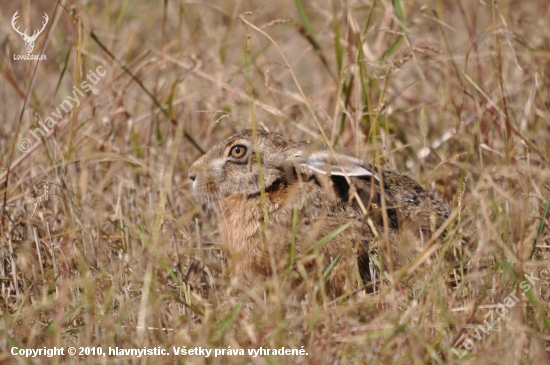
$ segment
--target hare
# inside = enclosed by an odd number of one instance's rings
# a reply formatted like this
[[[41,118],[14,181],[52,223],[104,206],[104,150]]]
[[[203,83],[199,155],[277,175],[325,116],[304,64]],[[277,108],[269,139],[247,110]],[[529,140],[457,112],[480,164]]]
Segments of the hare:
[[[338,294],[357,287],[359,277],[364,282],[371,280],[374,266],[369,256],[376,257],[379,243],[384,240],[392,246],[393,265],[398,267],[404,259],[412,257],[422,237],[427,238],[450,214],[450,207],[425,190],[412,178],[398,172],[373,168],[370,164],[354,155],[304,143],[297,143],[278,134],[258,130],[255,137],[252,130],[245,130],[219,143],[192,164],[188,172],[195,195],[213,198],[218,213],[222,245],[227,251],[233,274],[245,288],[260,279],[279,275],[292,262],[305,269],[316,267],[326,276],[332,293]],[[319,256],[309,255],[317,251]]]

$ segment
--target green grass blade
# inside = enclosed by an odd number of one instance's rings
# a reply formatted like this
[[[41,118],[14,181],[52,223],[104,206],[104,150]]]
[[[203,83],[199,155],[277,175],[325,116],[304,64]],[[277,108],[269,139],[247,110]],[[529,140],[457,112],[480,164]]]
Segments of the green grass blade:
[[[542,232],[544,225],[545,220],[549,209],[550,203],[550,195],[549,193],[543,212],[538,229],[537,234],[533,243],[533,248],[529,257],[530,261],[536,249],[536,245],[542,233]]]
[[[340,234],[348,228],[355,222],[351,221],[350,221],[331,232],[325,236],[320,240],[309,248],[306,253],[308,253],[308,254],[321,247]]]
[[[321,47],[314,34],[315,34],[303,5],[301,1],[302,0],[295,0],[296,5],[299,13],[300,18],[304,27],[308,34],[311,39],[310,40],[316,50],[320,50],[322,48]]]
[[[341,252],[330,264],[325,270],[323,274],[324,281],[325,279],[326,281],[328,277],[332,271],[339,260],[340,256],[341,258]]]
[[[63,68],[62,70],[55,89],[54,95],[56,95],[58,91],[60,85],[67,69],[67,67],[69,63],[69,59],[72,48],[69,48],[65,58]]]

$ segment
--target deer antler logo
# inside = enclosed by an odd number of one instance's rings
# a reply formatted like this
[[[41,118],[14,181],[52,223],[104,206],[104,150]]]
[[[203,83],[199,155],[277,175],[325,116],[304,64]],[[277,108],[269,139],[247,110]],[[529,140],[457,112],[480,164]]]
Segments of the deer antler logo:
[[[16,28],[16,23],[15,25],[16,20],[19,16],[18,15],[18,11],[16,11],[12,18],[11,24],[15,31],[20,34],[25,43],[25,46],[27,53],[32,53],[37,37],[40,35],[45,28],[47,24],[49,19],[47,14],[43,15],[45,20],[43,23],[42,29],[38,30],[34,30],[32,36],[27,36],[27,29],[23,32],[19,31],[19,27]]]

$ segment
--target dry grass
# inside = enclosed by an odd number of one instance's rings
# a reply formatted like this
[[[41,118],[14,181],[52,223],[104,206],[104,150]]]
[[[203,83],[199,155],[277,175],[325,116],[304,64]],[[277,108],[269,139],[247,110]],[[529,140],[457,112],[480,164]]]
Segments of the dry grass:
[[[0,361],[23,363],[24,358],[10,356],[10,349],[76,346],[134,348],[179,346],[228,349],[305,347],[309,356],[148,357],[67,356],[31,359],[35,363],[190,363],[226,364],[499,363],[550,363],[549,185],[550,135],[550,10],[547,1],[420,1],[204,1],[16,2],[2,0],[0,20],[0,147],[0,191],[6,214],[2,215],[0,246]],[[357,293],[333,304],[320,294],[296,303],[271,280],[236,297],[221,250],[215,213],[202,211],[193,199],[187,169],[203,150],[233,133],[253,124],[303,140],[323,141],[320,127],[334,145],[385,166],[407,172],[452,205],[459,222],[435,253],[405,268],[409,274],[382,282],[379,293]],[[64,113],[52,133],[39,144],[30,134],[84,80],[87,72],[101,65],[108,72],[71,112]],[[45,11],[51,20],[36,44],[34,53],[48,55],[44,62],[13,61],[13,54],[25,54],[23,42],[10,26],[11,16],[19,9],[21,29],[38,27]],[[489,333],[474,337],[488,312],[512,293],[520,300]],[[524,297],[518,285],[526,272],[540,278]],[[23,154],[13,142],[25,137],[32,141],[35,149]],[[464,351],[464,335],[475,345],[461,360],[450,349]],[[458,288],[446,284],[449,275],[463,272]],[[461,234],[469,234],[473,245],[458,251]],[[446,251],[455,251],[455,260],[445,260]],[[308,283],[316,291],[321,282]]]

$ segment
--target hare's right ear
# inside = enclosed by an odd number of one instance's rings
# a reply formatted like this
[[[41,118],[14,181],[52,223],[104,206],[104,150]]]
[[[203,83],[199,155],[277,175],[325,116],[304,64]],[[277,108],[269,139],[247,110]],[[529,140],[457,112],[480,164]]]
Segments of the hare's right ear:
[[[300,167],[305,168],[317,173],[329,176],[369,177],[373,177],[378,180],[377,174],[371,171],[370,165],[366,163],[358,157],[337,151],[333,154],[327,149],[322,149],[309,152],[302,150],[297,150],[285,156],[284,161],[280,161],[285,165],[292,165],[295,167]]]

